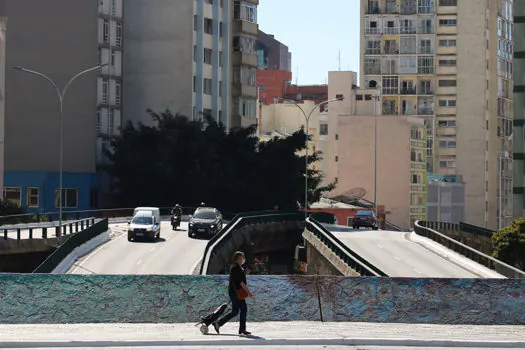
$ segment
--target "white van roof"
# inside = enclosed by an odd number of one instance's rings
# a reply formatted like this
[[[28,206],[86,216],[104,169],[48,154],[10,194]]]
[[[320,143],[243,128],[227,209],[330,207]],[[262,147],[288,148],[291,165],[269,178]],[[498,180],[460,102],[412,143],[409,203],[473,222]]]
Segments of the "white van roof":
[[[134,211],[150,211],[161,210],[157,207],[138,207],[134,209],[136,210]]]
[[[154,215],[153,212],[154,211],[148,210],[139,210],[139,212],[138,210],[134,216],[138,216],[142,217],[145,216],[150,217]]]

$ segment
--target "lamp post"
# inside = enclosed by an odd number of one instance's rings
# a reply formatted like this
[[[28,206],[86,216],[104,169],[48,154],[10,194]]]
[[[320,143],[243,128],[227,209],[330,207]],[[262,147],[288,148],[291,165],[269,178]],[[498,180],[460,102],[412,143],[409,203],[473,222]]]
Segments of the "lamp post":
[[[15,69],[20,71],[38,76],[47,80],[49,83],[55,90],[59,99],[60,107],[60,129],[59,172],[59,232],[58,237],[59,245],[61,244],[62,226],[63,191],[63,115],[63,103],[66,92],[72,82],[81,76],[92,71],[96,70],[108,65],[109,64],[103,64],[82,71],[77,74],[70,79],[65,86],[61,92],[54,81],[54,80],[47,76],[42,73],[31,70],[18,66],[12,67]]]
[[[377,148],[377,114],[376,109],[377,101],[379,101],[380,97],[380,96],[376,94],[372,95],[372,96],[374,100],[374,199],[375,213],[376,217],[378,216],[378,212],[377,191],[377,153],[378,155]]]
[[[339,97],[321,102],[313,106],[307,115],[301,106],[297,102],[292,100],[288,100],[278,97],[273,97],[275,98],[292,104],[298,108],[301,112],[305,119],[305,132],[306,136],[305,151],[305,197],[304,201],[305,221],[307,217],[308,199],[308,152],[309,148],[308,144],[309,138],[309,122],[310,118],[314,111],[324,105],[328,104],[332,102],[340,101],[344,100],[344,95]]]

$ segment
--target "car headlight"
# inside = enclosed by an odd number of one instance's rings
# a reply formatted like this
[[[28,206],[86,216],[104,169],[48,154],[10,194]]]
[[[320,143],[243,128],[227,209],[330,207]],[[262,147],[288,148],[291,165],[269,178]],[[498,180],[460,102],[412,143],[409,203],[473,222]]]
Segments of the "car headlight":
[[[211,227],[209,228],[213,228],[212,229],[216,226],[213,224],[209,226]]]
[[[149,232],[153,231],[153,228],[148,228],[147,231]]]
[[[193,223],[191,222],[190,221],[189,226],[193,226]]]

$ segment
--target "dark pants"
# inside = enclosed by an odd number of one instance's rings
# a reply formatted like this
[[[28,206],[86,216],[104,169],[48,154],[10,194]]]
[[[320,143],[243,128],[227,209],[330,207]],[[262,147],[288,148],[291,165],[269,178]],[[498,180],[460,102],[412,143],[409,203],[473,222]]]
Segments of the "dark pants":
[[[233,318],[238,315],[240,310],[240,319],[239,332],[246,331],[247,305],[245,300],[238,300],[236,296],[235,292],[231,291],[229,294],[232,304],[232,311],[217,322],[219,326],[223,326],[226,323]]]

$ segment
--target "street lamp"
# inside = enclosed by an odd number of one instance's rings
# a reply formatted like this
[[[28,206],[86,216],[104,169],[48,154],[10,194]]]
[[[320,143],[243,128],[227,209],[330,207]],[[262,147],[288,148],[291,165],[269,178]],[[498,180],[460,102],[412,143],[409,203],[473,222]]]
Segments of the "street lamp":
[[[374,196],[375,214],[377,218],[378,216],[378,212],[377,191],[377,153],[378,155],[377,148],[377,114],[376,109],[377,101],[379,101],[380,97],[380,95],[375,94],[371,96],[374,100],[374,104],[373,109],[374,107]]]
[[[59,99],[60,105],[60,140],[59,163],[59,229],[58,240],[61,245],[62,226],[63,189],[63,104],[64,98],[68,88],[72,82],[81,76],[92,71],[96,70],[108,65],[109,64],[103,64],[82,71],[77,74],[70,79],[65,86],[61,92],[52,78],[47,76],[42,73],[31,70],[18,66],[12,67],[15,69],[27,73],[39,76],[40,77],[46,79],[55,90]]]
[[[306,136],[305,151],[306,155],[305,156],[305,197],[304,201],[305,221],[307,217],[308,199],[308,149],[309,133],[308,135],[309,129],[309,120],[314,111],[324,105],[328,104],[332,102],[340,101],[344,100],[344,96],[341,96],[328,100],[319,103],[313,106],[307,115],[301,106],[295,101],[291,100],[287,100],[280,97],[273,97],[275,98],[292,104],[298,108],[302,113],[305,119],[305,132]]]

